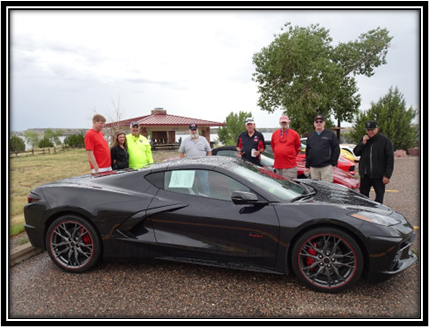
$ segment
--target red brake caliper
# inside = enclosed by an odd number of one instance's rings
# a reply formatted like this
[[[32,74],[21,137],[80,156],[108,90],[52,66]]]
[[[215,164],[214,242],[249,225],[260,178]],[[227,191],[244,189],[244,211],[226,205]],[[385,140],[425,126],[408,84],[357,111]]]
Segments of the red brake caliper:
[[[311,266],[314,262],[315,260],[313,258],[307,257],[307,266]],[[313,248],[309,248],[308,251],[309,254],[311,255],[315,255],[317,254],[315,250]],[[316,268],[314,267],[310,269],[313,271]],[[313,243],[313,246],[316,247],[316,243]]]
[[[82,239],[85,244],[91,244],[91,239],[89,235],[87,234],[85,234]],[[80,231],[81,233],[81,235],[84,231],[83,227],[82,226]]]

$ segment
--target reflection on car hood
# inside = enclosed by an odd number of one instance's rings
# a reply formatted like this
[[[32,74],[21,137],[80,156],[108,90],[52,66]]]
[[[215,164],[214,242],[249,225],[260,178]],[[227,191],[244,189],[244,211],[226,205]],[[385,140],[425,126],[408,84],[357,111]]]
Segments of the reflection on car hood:
[[[351,209],[362,210],[368,210],[382,214],[389,215],[393,212],[389,207],[374,201],[365,196],[350,189],[344,186],[338,184],[308,179],[299,180],[300,183],[311,186],[316,190],[316,194],[312,201],[318,201],[326,203],[330,203],[344,206]]]

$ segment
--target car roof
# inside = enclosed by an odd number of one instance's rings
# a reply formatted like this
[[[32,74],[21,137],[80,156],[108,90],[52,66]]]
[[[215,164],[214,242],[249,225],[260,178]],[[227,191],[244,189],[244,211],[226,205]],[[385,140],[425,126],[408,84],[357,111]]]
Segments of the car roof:
[[[159,170],[167,170],[184,168],[188,169],[195,168],[200,168],[213,169],[216,167],[227,165],[233,163],[238,163],[239,161],[235,158],[219,156],[201,156],[203,157],[187,158],[170,160],[155,164],[150,167],[152,172]]]

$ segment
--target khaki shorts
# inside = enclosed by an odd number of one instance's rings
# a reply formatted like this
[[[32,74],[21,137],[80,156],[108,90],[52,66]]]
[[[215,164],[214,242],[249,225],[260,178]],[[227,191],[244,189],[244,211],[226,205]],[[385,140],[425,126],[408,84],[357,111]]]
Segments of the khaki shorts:
[[[277,174],[288,179],[296,179],[297,177],[297,167],[293,167],[289,169],[276,169]]]
[[[311,178],[315,180],[320,180],[329,182],[333,182],[333,166],[330,165],[325,167],[320,168],[310,167],[311,171]]]

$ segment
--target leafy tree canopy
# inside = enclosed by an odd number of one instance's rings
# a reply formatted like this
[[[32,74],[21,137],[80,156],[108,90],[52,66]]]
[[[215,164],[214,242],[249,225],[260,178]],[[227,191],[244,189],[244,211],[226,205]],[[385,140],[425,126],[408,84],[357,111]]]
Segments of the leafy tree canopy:
[[[378,124],[380,132],[389,137],[392,142],[394,150],[402,149],[403,150],[413,147],[418,136],[418,130],[412,126],[412,122],[417,114],[417,110],[410,107],[407,110],[404,97],[397,87],[394,90],[391,86],[388,93],[379,99],[377,103],[371,102],[371,107],[368,111],[363,111],[357,114],[353,130],[348,134],[355,144],[366,134],[365,123],[370,120],[376,120]]]
[[[60,145],[61,143],[59,136],[63,136],[64,132],[64,131],[60,129],[55,131],[54,131],[50,128],[49,128],[44,131],[44,137],[48,138],[52,143],[55,143],[55,145]]]
[[[16,153],[25,151],[25,143],[23,139],[16,135],[13,135],[10,139],[10,147],[9,145],[10,151],[11,151]]]
[[[45,137],[40,140],[38,145],[40,149],[41,148],[53,147],[54,145],[52,141],[50,141],[50,139],[45,136]]]
[[[224,127],[220,127],[218,130],[218,139],[221,144],[226,145],[236,145],[238,138],[239,134],[245,130],[245,120],[252,116],[251,112],[245,112],[239,111],[239,114],[232,112],[225,118],[227,119],[223,122],[227,125]]]
[[[37,147],[39,143],[40,137],[40,135],[34,131],[28,130],[26,131],[24,131],[24,136],[26,143],[32,147],[33,149]]]
[[[288,22],[285,26],[286,31],[275,36],[274,41],[259,52],[253,55],[253,62],[256,67],[256,71],[253,75],[253,81],[257,82],[260,95],[258,104],[262,110],[270,112],[280,109],[291,118],[291,127],[301,133],[313,131],[313,119],[318,114],[322,114],[328,119],[332,115],[339,121],[352,122],[361,102],[354,76],[359,75],[372,76],[376,67],[386,63],[385,58],[392,38],[388,34],[388,30],[379,28],[360,35],[358,40],[343,43],[333,46],[329,31],[317,24],[306,28],[300,27],[293,27]]]

